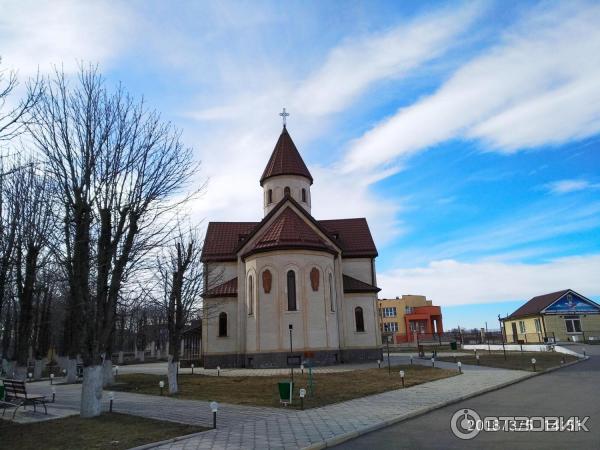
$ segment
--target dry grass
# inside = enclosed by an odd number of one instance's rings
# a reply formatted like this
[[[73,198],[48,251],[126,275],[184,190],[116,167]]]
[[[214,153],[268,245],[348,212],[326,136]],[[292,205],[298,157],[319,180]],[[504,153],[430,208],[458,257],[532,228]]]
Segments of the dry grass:
[[[19,424],[5,420],[0,420],[0,448],[26,450],[66,450],[99,449],[123,450],[153,442],[202,431],[206,428],[161,421],[122,414],[110,413],[91,419],[85,419],[75,416],[27,424]]]
[[[477,352],[480,357],[479,364],[485,366],[518,370],[533,371],[533,367],[531,361],[532,357],[536,359],[536,370],[539,371],[554,367],[561,366],[561,360],[568,362],[578,359],[574,356],[553,352],[506,352],[506,361],[503,352],[493,352],[490,354],[486,351]],[[458,356],[456,359],[464,364],[469,364],[476,365],[477,361],[475,354]],[[454,362],[454,358],[449,357],[441,357],[437,360]]]
[[[405,370],[405,383],[406,387],[456,375],[456,371],[414,365],[392,367],[392,372],[389,376],[387,367],[338,373],[318,374],[313,375],[314,389],[313,395],[305,398],[305,408],[317,407],[401,388],[402,384],[399,375],[399,369]],[[265,376],[235,377],[182,374],[179,378],[180,391],[176,398],[215,401],[234,404],[279,407],[278,382],[288,380],[289,376]],[[159,380],[165,380],[165,386],[167,377],[147,374],[127,374],[118,376],[118,383],[110,389],[146,394],[160,395]],[[302,376],[299,370],[294,370],[294,398],[297,399],[300,387],[308,389],[308,370]],[[297,403],[292,407],[300,407]]]

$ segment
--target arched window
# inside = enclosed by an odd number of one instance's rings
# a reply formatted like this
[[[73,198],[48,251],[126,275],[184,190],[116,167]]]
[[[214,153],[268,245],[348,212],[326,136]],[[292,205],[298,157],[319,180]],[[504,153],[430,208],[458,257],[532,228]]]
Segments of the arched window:
[[[360,307],[356,307],[355,310],[355,317],[356,331],[359,332],[363,332],[365,331],[363,314],[363,309]]]
[[[306,204],[307,199],[306,190],[304,187],[302,190],[302,202],[305,202]]]
[[[335,310],[335,290],[333,282],[333,276],[330,272],[329,277],[329,281],[330,301],[330,309],[333,313]]]
[[[287,272],[287,287],[288,307],[288,311],[296,311],[297,307],[296,302],[296,286],[295,273],[292,269]]]
[[[219,337],[226,337],[227,335],[227,314],[223,312],[219,314]]]
[[[273,202],[273,194],[272,189],[269,189],[267,192],[267,203],[270,204]]]
[[[253,277],[249,275],[248,282],[248,314],[253,316],[254,297],[253,281]]]
[[[290,192],[290,187],[288,186],[287,185],[284,189],[284,196],[289,196],[291,191]]]

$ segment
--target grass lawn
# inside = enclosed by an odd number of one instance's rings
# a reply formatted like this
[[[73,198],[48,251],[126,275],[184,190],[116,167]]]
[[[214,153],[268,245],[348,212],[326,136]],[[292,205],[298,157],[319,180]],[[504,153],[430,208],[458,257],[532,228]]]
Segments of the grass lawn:
[[[26,450],[30,449],[59,450],[104,449],[116,450],[129,448],[205,430],[206,428],[144,418],[129,415],[113,413],[107,413],[93,419],[84,419],[77,416],[26,424],[20,424],[0,419],[0,448]]]
[[[305,408],[312,408],[396,389],[402,388],[399,370],[404,370],[406,387],[456,375],[458,371],[453,371],[415,365],[393,366],[389,376],[387,367],[351,371],[339,373],[313,374],[314,394],[305,398]],[[224,402],[234,404],[276,407],[280,406],[277,382],[289,379],[288,375],[238,377],[180,374],[179,379],[180,391],[176,398]],[[118,376],[117,384],[113,385],[111,389],[145,394],[160,395],[159,380],[166,380],[166,376],[146,374],[124,374]],[[294,398],[297,399],[299,389],[308,387],[308,370],[301,375],[300,370],[294,369]],[[299,403],[292,406],[299,408]]]
[[[503,352],[493,352],[489,355],[487,351],[478,351],[480,358],[479,365],[501,368],[520,370],[533,371],[531,361],[532,357],[536,359],[536,370],[538,371],[547,369],[553,367],[560,366],[562,358],[566,362],[575,361],[577,358],[573,356],[554,352],[523,352],[507,351],[505,361]],[[457,356],[456,360],[466,364],[476,365],[477,361],[474,353],[474,354]],[[449,357],[439,357],[437,360],[453,362],[455,358]]]

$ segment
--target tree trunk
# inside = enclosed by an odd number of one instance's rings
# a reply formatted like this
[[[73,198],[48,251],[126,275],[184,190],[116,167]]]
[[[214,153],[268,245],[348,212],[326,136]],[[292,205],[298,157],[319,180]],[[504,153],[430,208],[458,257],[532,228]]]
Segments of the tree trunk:
[[[67,362],[67,368],[66,383],[76,383],[77,381],[77,359],[75,359],[69,358]]]
[[[110,358],[108,358],[104,360],[102,368],[103,368],[103,387],[105,387],[114,384],[114,377],[112,361]]]
[[[36,381],[42,378],[42,374],[46,361],[45,357],[44,359],[36,359],[34,362],[34,366],[33,377]]]
[[[96,417],[101,414],[102,384],[103,384],[103,369],[102,365],[94,365],[85,367],[84,368],[81,399],[81,417],[85,418]]]
[[[173,357],[169,354],[168,363],[168,380],[169,394],[174,394],[178,393],[177,371],[178,361],[173,361]]]

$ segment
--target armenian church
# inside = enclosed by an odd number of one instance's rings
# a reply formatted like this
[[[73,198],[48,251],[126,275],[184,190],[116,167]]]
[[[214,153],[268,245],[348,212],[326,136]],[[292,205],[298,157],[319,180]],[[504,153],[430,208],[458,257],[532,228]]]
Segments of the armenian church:
[[[283,129],[260,179],[263,190],[263,219],[259,222],[212,222],[208,224],[202,255],[206,289],[203,296],[202,357],[206,368],[225,367],[268,368],[298,365],[302,362],[318,366],[381,359],[381,335],[378,323],[375,259],[378,253],[365,218],[318,220],[311,215],[313,178],[287,130],[284,117]]]

